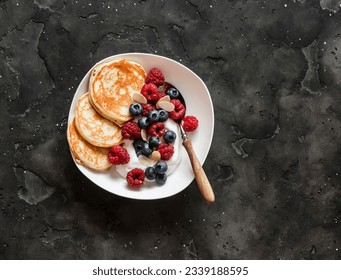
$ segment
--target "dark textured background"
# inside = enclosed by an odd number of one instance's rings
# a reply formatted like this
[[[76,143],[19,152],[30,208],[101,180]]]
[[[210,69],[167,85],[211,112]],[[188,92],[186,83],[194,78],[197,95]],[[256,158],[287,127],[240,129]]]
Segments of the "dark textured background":
[[[201,0],[179,1],[125,1],[0,0],[0,208],[0,258],[7,259],[341,259],[341,241],[341,190],[341,148],[340,144],[341,124],[341,15],[339,1],[327,0],[207,1]],[[83,76],[98,60],[114,54],[133,51],[160,54],[179,61],[193,70],[205,81],[211,93],[216,115],[215,134],[210,152],[204,166],[216,192],[217,200],[211,207],[204,204],[194,182],[179,195],[159,201],[134,201],[114,196],[97,187],[82,176],[72,161],[65,136],[69,106],[76,88]]]

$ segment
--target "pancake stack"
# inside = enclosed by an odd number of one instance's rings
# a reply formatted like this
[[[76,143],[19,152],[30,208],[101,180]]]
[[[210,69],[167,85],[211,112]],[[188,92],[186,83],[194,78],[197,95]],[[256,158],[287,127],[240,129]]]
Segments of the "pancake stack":
[[[111,165],[108,159],[109,148],[122,142],[121,127],[124,123],[130,120],[129,107],[132,102],[132,97],[134,93],[139,93],[145,81],[146,74],[142,66],[134,62],[123,59],[95,66],[91,73],[89,84],[89,92],[84,94],[78,101],[74,118],[69,124],[67,134],[70,149],[76,161],[77,162],[97,171],[103,171],[108,169]]]

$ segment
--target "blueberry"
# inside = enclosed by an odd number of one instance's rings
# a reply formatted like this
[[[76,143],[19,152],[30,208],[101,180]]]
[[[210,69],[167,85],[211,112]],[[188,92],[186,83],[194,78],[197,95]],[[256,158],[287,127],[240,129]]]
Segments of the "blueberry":
[[[149,144],[150,148],[157,148],[159,146],[160,142],[158,137],[156,136],[151,136],[149,139]]]
[[[150,123],[148,119],[146,118],[148,117],[143,116],[139,118],[138,121],[138,126],[142,129],[146,128],[148,127]]]
[[[142,112],[143,109],[141,104],[137,103],[132,103],[129,108],[129,111],[132,116],[139,116]]]
[[[167,130],[164,134],[163,137],[164,141],[169,144],[174,142],[176,138],[176,136],[175,132],[171,130]]]
[[[170,96],[171,99],[175,99],[179,98],[180,94],[180,93],[176,88],[172,87],[168,89],[166,93],[166,94]]]
[[[155,169],[157,174],[165,174],[168,168],[167,163],[163,161],[160,161],[155,164]]]
[[[167,175],[165,174],[157,174],[155,180],[156,178],[156,182],[160,185],[166,184],[165,183],[167,180]]]
[[[159,111],[159,121],[163,122],[167,121],[169,117],[169,113],[166,111],[162,109],[160,110]]]
[[[154,167],[147,167],[145,171],[145,174],[146,178],[150,180],[154,180],[156,178],[156,174],[157,175]]]
[[[148,157],[152,154],[153,150],[150,148],[148,143],[146,142],[144,142],[142,148],[142,154],[146,156],[147,157]]]
[[[148,120],[150,123],[157,122],[159,119],[160,115],[158,110],[152,110],[150,111],[149,111],[147,116]]]
[[[135,152],[138,158],[142,153],[142,151],[144,144],[145,142],[146,144],[146,142],[140,139],[137,139],[139,140],[135,140],[133,143],[133,147],[134,145]]]

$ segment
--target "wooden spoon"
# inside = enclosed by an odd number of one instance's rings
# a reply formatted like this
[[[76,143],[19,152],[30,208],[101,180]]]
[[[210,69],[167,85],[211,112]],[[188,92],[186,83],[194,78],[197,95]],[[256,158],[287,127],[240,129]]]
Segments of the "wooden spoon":
[[[183,145],[185,148],[189,157],[198,187],[205,201],[209,204],[213,203],[215,200],[215,196],[211,185],[197,157],[193,148],[192,143],[182,126],[182,120],[177,121],[180,128],[181,136],[183,141]],[[166,82],[164,86],[164,91],[171,87],[175,87],[171,84]],[[185,108],[186,107],[184,98],[179,90],[180,95],[178,99],[184,104]]]
[[[215,200],[215,196],[211,185],[207,177],[205,172],[202,167],[197,157],[193,148],[191,140],[188,137],[181,124],[179,124],[182,138],[183,140],[183,145],[185,148],[189,157],[195,177],[198,187],[203,197],[208,204],[212,204]]]

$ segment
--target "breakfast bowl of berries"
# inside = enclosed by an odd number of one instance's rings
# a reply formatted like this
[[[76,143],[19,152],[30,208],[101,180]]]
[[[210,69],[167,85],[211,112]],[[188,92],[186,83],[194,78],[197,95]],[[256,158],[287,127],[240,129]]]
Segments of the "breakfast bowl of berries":
[[[201,168],[209,152],[214,132],[214,113],[210,94],[204,82],[191,70],[177,61],[161,56],[143,53],[126,53],[112,56],[104,59],[92,67],[79,84],[72,101],[69,113],[67,135],[71,155],[78,169],[92,182],[111,193],[127,198],[145,200],[159,199],[172,196],[184,190],[196,178],[199,188],[204,195],[207,190],[202,190],[200,186],[210,185]]]

